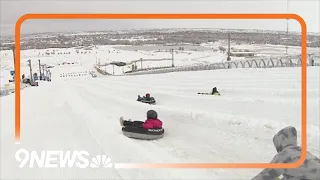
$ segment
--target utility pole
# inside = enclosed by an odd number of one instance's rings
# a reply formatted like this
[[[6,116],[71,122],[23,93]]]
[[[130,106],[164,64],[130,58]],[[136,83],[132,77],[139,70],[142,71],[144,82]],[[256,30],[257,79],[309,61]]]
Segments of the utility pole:
[[[45,67],[44,66],[46,65],[40,65],[42,66],[43,78],[44,82],[46,80],[45,76],[46,78],[45,71]]]
[[[229,56],[231,56],[230,51],[230,44],[231,42],[230,41],[231,37],[230,39],[230,34],[228,34],[228,52],[227,61],[231,61],[231,57]],[[230,63],[228,64],[228,68],[231,68]]]
[[[49,80],[49,76],[47,67],[44,67],[44,71],[45,69],[47,80],[46,78],[47,82]]]
[[[114,74],[114,63],[113,65],[113,76]]]
[[[30,71],[30,80],[31,84],[33,82],[33,78],[32,74],[33,76],[32,72],[31,61],[30,59],[28,60]]]
[[[40,80],[42,80],[41,66],[41,64],[40,59],[38,60],[39,64],[39,71],[40,75],[38,76],[40,76]]]
[[[228,34],[228,54],[227,61],[231,61],[230,52],[230,34]]]
[[[13,45],[12,48],[13,53],[14,67],[14,74],[13,79],[15,82],[16,78],[16,69],[15,56],[15,45]],[[20,78],[19,76],[18,78]]]
[[[174,67],[174,49],[171,49],[172,57],[172,67]]]

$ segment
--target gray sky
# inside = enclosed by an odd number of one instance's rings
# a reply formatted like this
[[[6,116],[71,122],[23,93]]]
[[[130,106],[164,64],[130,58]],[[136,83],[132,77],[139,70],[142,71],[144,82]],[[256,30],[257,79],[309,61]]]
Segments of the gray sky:
[[[103,0],[40,0],[0,0],[1,26],[0,25],[1,35],[13,35],[15,24],[18,18],[24,14],[29,13],[287,13],[287,0],[218,0],[139,0]],[[62,31],[89,30],[126,29],[139,28],[212,28],[253,29],[286,30],[286,20],[28,20],[23,24],[21,33],[49,32]],[[307,24],[308,32],[320,32],[320,5],[319,0],[289,0],[288,12],[297,14],[304,18]],[[292,19],[289,24],[289,30],[294,31],[300,31],[300,24]]]

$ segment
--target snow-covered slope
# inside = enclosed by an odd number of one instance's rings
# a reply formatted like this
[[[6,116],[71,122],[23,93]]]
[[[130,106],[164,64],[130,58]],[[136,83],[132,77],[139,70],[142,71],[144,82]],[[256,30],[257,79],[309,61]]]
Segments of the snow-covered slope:
[[[27,88],[21,91],[21,124],[21,145],[14,144],[14,94],[1,98],[1,130],[1,152],[0,157],[1,179],[153,179],[249,179],[258,173],[260,169],[136,169],[48,168],[18,168],[19,163],[15,159],[15,153],[17,149],[24,148],[31,151],[54,150],[86,150],[92,155],[104,153],[111,158],[112,163],[185,162],[223,162],[227,163],[246,162],[269,162],[276,153],[272,143],[272,137],[280,129],[288,125],[295,126],[300,134],[301,118],[301,68],[276,68],[272,69],[236,69],[194,72],[182,72],[157,75],[123,76],[98,78],[94,79],[80,78],[69,81],[63,81],[58,76],[54,76],[51,83],[43,83],[38,87]],[[137,120],[145,120],[145,112],[150,109],[156,110],[164,124],[166,131],[164,138],[156,141],[145,141],[130,139],[122,135],[118,120],[120,116]],[[316,155],[320,153],[319,141],[319,67],[308,67],[308,150]],[[137,94],[149,93],[157,99],[157,105],[152,106],[136,102]],[[215,85],[223,96],[210,96],[198,95],[197,92],[209,92]],[[73,72],[83,72],[82,68]]]

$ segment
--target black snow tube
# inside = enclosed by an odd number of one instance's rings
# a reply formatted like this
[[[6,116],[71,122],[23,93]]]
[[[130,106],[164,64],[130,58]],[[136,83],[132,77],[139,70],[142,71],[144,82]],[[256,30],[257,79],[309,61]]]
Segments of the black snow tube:
[[[143,99],[141,101],[142,103],[155,104],[156,102],[154,98],[153,98],[149,100]]]
[[[146,140],[153,140],[162,138],[164,134],[164,129],[147,129],[132,127],[122,127],[122,131],[124,135],[130,138]]]

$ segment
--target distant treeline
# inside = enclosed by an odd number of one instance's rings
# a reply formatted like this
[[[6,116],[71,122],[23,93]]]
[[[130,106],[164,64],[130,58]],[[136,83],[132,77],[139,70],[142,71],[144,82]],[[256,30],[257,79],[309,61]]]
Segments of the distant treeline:
[[[156,44],[162,45],[169,44],[181,44],[183,43],[198,44],[210,42],[215,42],[221,40],[228,40],[228,32],[193,31],[181,31],[179,32],[142,32],[123,34],[97,34],[87,35],[61,36],[52,37],[48,38],[22,39],[21,49],[36,49],[59,48],[68,48],[80,46],[103,45],[133,45]],[[297,34],[289,34],[288,38],[285,32],[277,33],[239,32],[234,33],[230,33],[231,37],[231,41],[235,42],[238,44],[246,43],[251,44],[267,44],[278,45],[301,46],[301,35]],[[320,47],[320,36],[312,35],[308,35],[308,47]],[[131,41],[126,39],[136,38],[139,37],[143,37],[151,40],[139,40]],[[1,50],[9,49],[13,46],[8,44],[2,45],[1,43]]]

